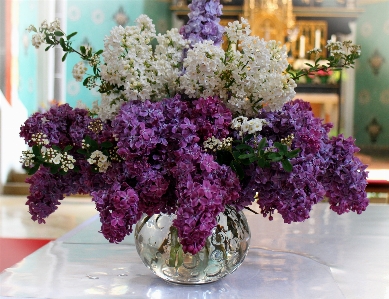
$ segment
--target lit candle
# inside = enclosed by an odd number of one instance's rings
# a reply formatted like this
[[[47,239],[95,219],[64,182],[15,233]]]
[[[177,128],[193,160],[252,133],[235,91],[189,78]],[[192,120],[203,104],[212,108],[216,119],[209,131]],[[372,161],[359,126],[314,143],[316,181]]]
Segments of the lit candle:
[[[301,35],[300,38],[299,56],[300,58],[304,58],[305,56],[305,36],[303,35]]]
[[[321,41],[320,43],[321,39],[321,32],[318,28],[315,32],[315,47],[316,49],[320,49],[321,47],[320,48]]]

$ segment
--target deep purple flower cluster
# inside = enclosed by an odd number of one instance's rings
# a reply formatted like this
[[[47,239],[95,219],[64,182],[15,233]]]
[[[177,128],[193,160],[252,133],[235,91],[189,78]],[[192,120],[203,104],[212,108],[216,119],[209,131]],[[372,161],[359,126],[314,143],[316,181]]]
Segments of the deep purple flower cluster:
[[[228,135],[228,126],[231,121],[231,112],[216,98],[200,99],[193,102],[184,102],[178,96],[157,103],[133,101],[123,105],[118,115],[113,122],[114,134],[118,141],[118,154],[124,159],[123,166],[128,174],[127,180],[138,195],[138,205],[139,210],[150,215],[161,213],[175,213],[177,217],[174,221],[182,245],[185,252],[196,253],[203,247],[207,238],[216,224],[216,215],[223,211],[226,204],[233,203],[238,200],[239,182],[235,174],[227,166],[221,166],[215,162],[213,156],[208,154],[198,145],[199,141],[212,135],[222,138]],[[118,212],[116,207],[110,207],[119,218],[124,214]]]
[[[91,130],[89,125],[96,120],[90,117],[87,110],[76,108],[74,109],[67,104],[58,106],[54,106],[46,112],[42,113],[37,112],[27,119],[25,123],[21,126],[20,137],[24,138],[29,147],[35,145],[31,138],[33,134],[42,133],[46,134],[50,142],[50,146],[55,145],[62,147],[69,145],[74,145],[81,146],[82,139],[87,135],[94,139],[102,141],[107,138],[105,136],[109,131],[109,127],[105,126],[103,131],[97,132]]]
[[[354,145],[354,141],[350,136],[347,140],[341,135],[330,139],[328,151],[329,163],[325,175],[322,180],[322,182],[325,188],[327,197],[329,198],[330,208],[339,214],[342,214],[351,210],[360,214],[365,210],[369,203],[366,194],[365,190],[367,183],[366,179],[367,177],[366,166],[353,154],[360,150]]]
[[[72,152],[76,158],[80,172],[69,171],[66,175],[52,174],[43,166],[29,180],[31,194],[27,203],[33,219],[41,223],[56,209],[65,194],[90,193],[100,214],[102,234],[111,242],[119,242],[132,232],[133,225],[138,221],[142,214],[175,213],[177,217],[175,222],[182,245],[186,252],[196,253],[203,247],[207,238],[216,224],[216,216],[224,210],[226,204],[238,205],[240,187],[238,178],[229,167],[217,164],[212,155],[208,154],[198,144],[212,135],[221,138],[227,137],[229,133],[228,127],[233,116],[217,97],[211,97],[186,103],[178,96],[157,103],[133,101],[123,105],[116,118],[110,123],[104,124],[104,129],[101,133],[91,132],[89,127],[94,120],[88,116],[87,111],[80,109],[73,109],[66,105],[54,107],[47,113],[37,113],[28,119],[21,129],[21,136],[31,143],[32,134],[43,132],[47,135],[51,145],[65,146],[70,144],[75,146]],[[91,165],[76,151],[87,134],[99,142],[110,140],[117,140],[117,154],[122,158],[122,162],[113,162],[106,172],[102,173],[92,171]]]
[[[212,40],[216,46],[222,44],[222,37],[224,30],[223,26],[219,25],[220,19],[218,18],[222,13],[222,5],[220,5],[220,0],[193,0],[191,4],[189,4],[190,13],[188,14],[189,20],[186,25],[181,28],[180,32],[185,38],[190,40],[192,44],[200,42],[206,40]]]
[[[269,140],[270,147],[274,143],[294,133],[293,149],[297,148],[301,150],[298,156],[292,159],[293,169],[291,173],[285,172],[279,163],[273,163],[270,168],[251,167],[245,172],[249,178],[240,196],[244,197],[253,198],[255,192],[259,193],[258,203],[264,216],[269,216],[270,221],[275,210],[279,212],[286,223],[303,221],[308,218],[312,206],[322,200],[325,194],[330,197],[331,208],[339,213],[351,210],[360,212],[366,209],[367,203],[366,194],[364,190],[366,185],[366,175],[365,168],[354,155],[356,148],[352,140],[344,141],[342,137],[338,139],[329,140],[328,135],[331,125],[322,123],[320,119],[314,117],[309,104],[300,100],[295,100],[284,105],[282,111],[272,112],[261,111],[259,117],[266,119],[267,125],[263,128],[261,135]]]
[[[272,214],[277,210],[287,223],[308,219],[312,206],[328,195],[331,209],[340,214],[350,211],[360,213],[365,210],[368,203],[365,190],[367,173],[366,168],[354,155],[357,150],[352,139],[340,136],[329,139],[328,134],[331,126],[314,117],[309,104],[300,100],[285,104],[282,110],[277,112],[261,111],[258,116],[267,121],[257,141],[266,136],[270,149],[274,143],[293,134],[292,149],[299,148],[300,154],[289,161],[294,165],[291,173],[286,172],[279,163],[272,163],[270,168],[261,168],[253,164],[246,167],[244,180],[240,182],[229,166],[217,164],[214,156],[206,152],[201,146],[202,142],[212,136],[221,139],[233,134],[229,129],[232,118],[231,113],[217,97],[202,98],[195,101],[185,101],[178,96],[155,103],[149,102],[132,101],[123,105],[116,118],[103,124],[103,131],[98,132],[90,129],[95,119],[90,118],[85,110],[71,108],[67,105],[54,107],[45,113],[37,113],[30,117],[21,128],[21,135],[32,146],[31,138],[34,133],[45,133],[50,141],[48,146],[55,145],[62,147],[70,144],[75,146],[72,150],[79,172],[71,171],[64,175],[50,173],[49,169],[42,166],[28,181],[31,185],[27,203],[33,220],[43,223],[48,216],[55,211],[65,195],[80,193],[90,193],[100,214],[102,234],[111,242],[120,242],[129,234],[143,213],[150,215],[161,213],[176,214],[175,224],[184,251],[196,254],[204,245],[216,224],[216,217],[228,204],[239,210],[252,203],[257,191],[259,195],[258,203],[262,214],[272,220]],[[82,154],[76,153],[82,141],[87,135],[100,142],[109,140],[117,144],[116,153],[121,157],[122,161],[112,161],[106,172],[95,172]]]

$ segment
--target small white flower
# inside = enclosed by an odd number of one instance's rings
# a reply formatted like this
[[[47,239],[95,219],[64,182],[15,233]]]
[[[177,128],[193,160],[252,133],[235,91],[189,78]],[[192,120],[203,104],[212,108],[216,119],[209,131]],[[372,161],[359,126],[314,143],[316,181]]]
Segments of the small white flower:
[[[57,165],[61,163],[61,156],[62,156],[59,152],[54,158],[53,160],[52,158],[52,163],[57,164]]]
[[[42,30],[48,29],[48,24],[46,20],[44,20],[41,24],[40,28],[41,30],[44,29]]]
[[[83,77],[86,72],[87,68],[84,63],[85,62],[81,61],[74,65],[72,72],[73,76],[74,77],[76,81],[81,82],[83,79]]]
[[[40,46],[44,41],[45,35],[41,33],[37,33],[32,36],[32,44],[37,50]]]
[[[56,18],[55,21],[51,22],[49,28],[47,29],[51,32],[55,32],[54,31],[60,30],[60,22],[58,18]]]

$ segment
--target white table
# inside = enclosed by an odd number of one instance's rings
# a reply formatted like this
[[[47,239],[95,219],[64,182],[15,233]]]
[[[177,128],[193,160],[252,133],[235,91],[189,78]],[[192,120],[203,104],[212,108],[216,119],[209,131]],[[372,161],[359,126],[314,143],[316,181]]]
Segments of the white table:
[[[230,298],[313,299],[326,298],[333,299],[342,298],[359,299],[389,299],[389,205],[370,205],[362,215],[351,213],[340,216],[329,210],[328,204],[317,204],[311,213],[311,218],[303,223],[284,224],[278,216],[271,222],[259,215],[248,215],[252,236],[250,251],[241,267],[234,273],[217,282],[199,286],[187,286],[170,284],[153,275],[142,263],[137,255],[131,236],[119,245],[109,244],[98,232],[100,223],[98,218],[94,217],[58,240],[49,243],[13,267],[6,270],[0,274],[0,296],[20,298],[110,298],[117,297],[162,299]]]

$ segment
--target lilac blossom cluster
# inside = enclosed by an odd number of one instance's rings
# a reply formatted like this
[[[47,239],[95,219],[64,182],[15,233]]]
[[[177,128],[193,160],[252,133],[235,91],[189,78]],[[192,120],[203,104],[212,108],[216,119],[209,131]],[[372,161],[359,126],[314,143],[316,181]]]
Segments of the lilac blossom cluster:
[[[330,138],[327,155],[329,159],[329,165],[322,182],[326,190],[326,194],[329,199],[330,207],[333,211],[337,212],[339,215],[351,211],[361,214],[365,210],[369,203],[367,198],[365,190],[367,183],[367,173],[365,170],[367,166],[362,164],[360,160],[353,155],[360,150],[354,145],[354,140],[350,137],[346,139],[341,135]]]
[[[97,133],[93,128],[93,123],[97,120],[90,117],[88,110],[76,108],[74,109],[67,104],[53,107],[44,113],[36,113],[29,117],[22,126],[20,132],[20,137],[24,138],[26,142],[30,147],[36,144],[33,140],[32,136],[35,134],[42,133],[46,135],[49,141],[50,146],[55,145],[62,147],[69,145],[81,146],[83,138],[87,135],[101,142],[106,141],[110,133],[108,125],[104,127]]]
[[[124,104],[112,124],[114,135],[118,141],[118,154],[124,159],[123,168],[127,175],[127,181],[132,181],[131,192],[135,191],[138,197],[138,209],[149,215],[161,213],[174,213],[177,217],[174,221],[184,251],[196,254],[205,244],[206,239],[211,233],[216,224],[216,215],[223,211],[226,204],[233,204],[238,201],[239,181],[234,172],[227,166],[222,166],[215,162],[213,156],[205,152],[199,145],[199,141],[211,135],[226,137],[229,132],[227,128],[232,118],[230,111],[216,98],[200,99],[193,102],[183,102],[178,95],[174,98],[155,103],[135,101]],[[105,200],[94,193],[95,201]],[[120,218],[124,213],[114,214]]]
[[[189,4],[190,13],[188,15],[190,20],[180,30],[180,32],[185,38],[190,40],[193,44],[208,40],[208,41],[212,41],[216,45],[220,45],[222,42],[222,36],[224,31],[224,27],[219,24],[220,20],[218,17],[222,14],[222,7],[219,0],[193,0],[191,4]]]
[[[368,206],[365,189],[367,173],[366,168],[354,154],[357,150],[351,138],[344,140],[342,136],[331,139],[327,137],[332,124],[323,124],[320,119],[314,117],[309,104],[298,99],[284,105],[282,111],[272,112],[261,111],[259,117],[265,119],[267,125],[263,127],[260,138],[267,137],[270,148],[273,143],[294,134],[292,149],[299,148],[301,153],[295,158],[291,159],[293,169],[291,173],[285,172],[279,163],[272,163],[270,168],[263,168],[251,166],[246,171],[247,178],[241,193],[241,197],[251,199],[255,197],[255,192],[259,194],[258,204],[264,217],[273,218],[272,214],[277,210],[282,216],[285,223],[300,222],[308,218],[313,205],[322,200],[326,194],[329,198],[331,209],[340,214],[351,210],[360,213]],[[248,200],[245,204],[249,204]]]
[[[229,127],[232,121],[232,114],[217,97],[201,98],[195,101],[185,101],[178,95],[173,98],[153,103],[149,101],[132,101],[123,105],[115,119],[101,124],[102,131],[90,130],[97,120],[90,117],[85,109],[71,109],[68,105],[54,107],[45,113],[37,113],[30,117],[21,128],[21,135],[30,146],[34,145],[32,134],[44,133],[49,141],[48,147],[55,145],[62,147],[75,145],[71,152],[77,160],[78,171],[70,171],[64,175],[50,173],[49,168],[43,166],[26,181],[31,184],[27,204],[33,220],[43,224],[46,218],[57,209],[65,195],[78,193],[91,194],[101,218],[101,233],[111,242],[120,242],[128,235],[143,213],[150,215],[162,213],[175,214],[176,218],[173,223],[177,230],[184,252],[197,253],[204,245],[216,224],[216,217],[228,204],[240,210],[249,205],[256,198],[262,214],[272,220],[272,215],[277,209],[287,223],[303,221],[308,218],[312,206],[322,200],[325,194],[329,199],[331,209],[340,214],[350,211],[360,213],[365,210],[368,203],[365,190],[367,173],[366,168],[354,154],[358,151],[351,138],[346,139],[342,136],[327,138],[331,126],[314,117],[309,104],[298,99],[285,105],[279,112],[260,111],[258,117],[266,122],[257,138],[257,143],[266,136],[269,150],[274,143],[293,135],[291,149],[300,148],[300,154],[289,161],[293,164],[292,172],[286,172],[279,163],[272,163],[269,168],[263,168],[250,164],[245,169],[246,176],[241,182],[229,166],[217,164],[214,154],[207,153],[201,144],[212,136],[221,139],[231,136],[239,138]],[[94,138],[97,142],[112,141],[115,145],[115,152],[121,159],[114,159],[105,172],[95,172],[86,157],[76,151],[83,147],[86,135]]]
[[[119,242],[132,232],[132,227],[140,218],[143,212],[149,215],[161,213],[176,214],[175,224],[184,252],[197,253],[204,245],[206,240],[216,225],[216,216],[229,204],[239,207],[239,179],[229,167],[216,163],[213,156],[205,152],[199,144],[210,136],[228,137],[232,114],[217,97],[201,98],[192,102],[181,100],[179,95],[171,99],[153,103],[149,101],[133,101],[123,104],[115,120],[104,123],[104,130],[98,133],[88,129],[93,121],[83,109],[73,109],[66,105],[54,107],[45,113],[37,113],[28,119],[22,127],[20,135],[32,146],[31,137],[34,132],[45,132],[49,141],[48,147],[55,145],[64,147],[70,144],[75,145],[72,151],[77,160],[80,171],[69,171],[67,175],[53,174],[43,165],[28,181],[31,185],[27,204],[33,220],[44,223],[46,218],[57,209],[65,194],[86,193],[91,194],[102,223],[101,232],[111,242]],[[77,153],[77,149],[82,148],[86,134],[100,142],[116,140],[116,153],[122,160],[114,162],[103,172],[95,172],[87,161],[87,157]]]

